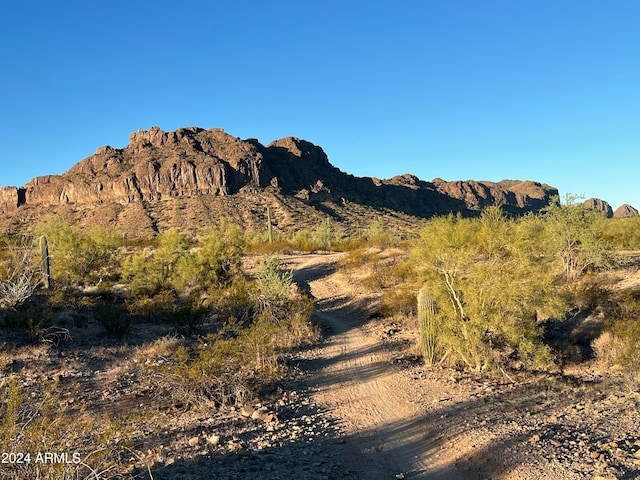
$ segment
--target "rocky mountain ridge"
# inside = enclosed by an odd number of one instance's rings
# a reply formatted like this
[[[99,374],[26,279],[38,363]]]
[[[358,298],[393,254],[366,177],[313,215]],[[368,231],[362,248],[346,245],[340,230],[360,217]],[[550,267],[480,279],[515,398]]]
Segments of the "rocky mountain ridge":
[[[0,228],[10,229],[33,220],[45,213],[56,211],[80,220],[92,217],[94,222],[125,226],[121,217],[131,217],[133,210],[146,217],[142,231],[171,225],[181,227],[180,216],[184,217],[196,203],[203,206],[197,212],[198,217],[208,210],[214,218],[220,211],[214,204],[226,204],[226,211],[247,221],[252,212],[230,212],[228,208],[255,209],[257,205],[279,199],[281,209],[293,208],[303,210],[309,207],[339,218],[355,206],[416,217],[427,218],[435,214],[454,212],[472,215],[483,207],[497,203],[513,214],[542,209],[559,190],[539,182],[507,180],[499,182],[465,181],[448,182],[437,178],[428,183],[408,173],[385,180],[349,175],[334,167],[321,147],[294,137],[283,138],[265,146],[254,139],[241,140],[220,129],[182,128],[169,133],[153,127],[130,134],[129,146],[119,149],[105,145],[61,175],[49,175],[34,178],[23,187],[4,187],[0,189]],[[180,210],[183,215],[167,214],[167,210]],[[253,206],[245,204],[246,198],[252,198]],[[161,203],[165,215],[156,212]],[[211,220],[201,218],[199,224]]]

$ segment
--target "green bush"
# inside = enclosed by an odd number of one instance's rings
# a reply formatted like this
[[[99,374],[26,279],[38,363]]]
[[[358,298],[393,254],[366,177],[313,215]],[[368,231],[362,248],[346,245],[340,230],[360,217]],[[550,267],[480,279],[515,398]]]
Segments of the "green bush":
[[[228,282],[239,271],[240,261],[245,246],[243,232],[236,226],[223,219],[218,226],[214,226],[201,233],[199,240],[195,242],[177,230],[172,229],[160,234],[157,240],[158,246],[154,249],[147,249],[133,255],[124,262],[122,276],[124,281],[130,283],[133,295],[152,296],[162,290],[171,288],[186,295],[205,290],[210,287]]]
[[[531,216],[516,220],[507,219],[497,206],[484,210],[480,218],[470,219],[453,216],[433,218],[421,232],[421,237],[413,249],[412,256],[424,283],[429,284],[430,296],[436,306],[437,341],[440,355],[452,362],[479,371],[483,371],[499,368],[516,358],[525,366],[538,369],[551,361],[550,349],[542,342],[540,331],[536,324],[537,314],[542,311],[561,316],[566,307],[554,290],[553,256],[547,248],[548,243],[544,226],[539,218]]]
[[[123,338],[129,333],[132,322],[131,317],[123,305],[117,302],[115,298],[102,298],[93,308],[93,315],[96,321],[103,327],[106,332],[115,336],[119,339]]]
[[[258,266],[255,273],[256,284],[259,294],[260,306],[262,310],[268,309],[275,314],[281,311],[292,295],[293,281],[293,272],[282,268],[280,258],[273,256],[266,256]]]
[[[101,228],[95,228],[90,230],[85,234],[79,229],[58,218],[53,218],[37,229],[37,236],[44,235],[48,238],[50,255],[51,273],[53,280],[68,285],[74,285],[96,283],[105,278],[116,276],[118,271],[118,263],[117,250],[122,242],[122,237],[114,231]]]

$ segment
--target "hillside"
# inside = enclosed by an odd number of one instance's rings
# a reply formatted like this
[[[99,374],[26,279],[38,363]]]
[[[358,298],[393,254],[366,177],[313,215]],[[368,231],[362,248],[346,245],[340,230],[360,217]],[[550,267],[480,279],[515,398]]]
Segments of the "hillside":
[[[4,187],[0,189],[0,230],[19,231],[48,215],[54,214],[86,226],[110,226],[134,235],[144,235],[171,227],[192,231],[210,223],[213,219],[225,214],[248,228],[264,225],[267,205],[273,209],[277,229],[284,231],[316,223],[327,216],[356,229],[366,215],[381,215],[399,227],[414,220],[448,212],[459,212],[470,215],[487,205],[498,203],[511,213],[520,213],[543,208],[558,189],[537,182],[506,180],[499,182],[434,180],[429,183],[407,173],[387,180],[348,175],[332,165],[321,147],[293,137],[282,138],[265,146],[254,139],[241,140],[219,129],[183,128],[169,133],[153,127],[131,134],[128,146],[119,150],[105,145],[61,175],[49,175],[34,178],[23,187]]]

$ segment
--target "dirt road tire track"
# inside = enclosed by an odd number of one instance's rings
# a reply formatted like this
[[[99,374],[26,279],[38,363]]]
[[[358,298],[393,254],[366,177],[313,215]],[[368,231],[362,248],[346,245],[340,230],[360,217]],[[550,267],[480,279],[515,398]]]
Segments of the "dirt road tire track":
[[[359,292],[345,277],[333,274],[340,255],[327,255],[307,255],[287,258],[288,266],[294,269],[296,281],[314,297],[317,309],[313,320],[323,328],[324,340],[319,347],[306,353],[309,387],[317,403],[327,409],[342,425],[346,436],[344,445],[345,461],[359,478],[368,479],[418,478],[433,479],[470,479],[480,478],[458,470],[453,466],[455,451],[445,452],[428,440],[435,435],[434,426],[424,425],[421,408],[411,400],[410,384],[392,363],[388,352],[378,338],[366,331],[366,325],[373,311],[374,298]]]

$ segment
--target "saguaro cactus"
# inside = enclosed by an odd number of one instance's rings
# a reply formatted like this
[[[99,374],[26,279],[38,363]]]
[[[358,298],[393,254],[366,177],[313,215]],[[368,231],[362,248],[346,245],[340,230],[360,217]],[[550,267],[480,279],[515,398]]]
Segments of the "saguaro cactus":
[[[420,290],[417,297],[418,309],[418,316],[423,356],[426,365],[429,366],[433,365],[435,359],[437,339],[436,312],[436,306],[434,300],[429,296],[428,287],[426,284]]]
[[[41,259],[42,277],[42,281],[44,288],[49,289],[50,287],[50,266],[49,255],[48,242],[47,237],[43,235],[40,239],[40,253]]]

